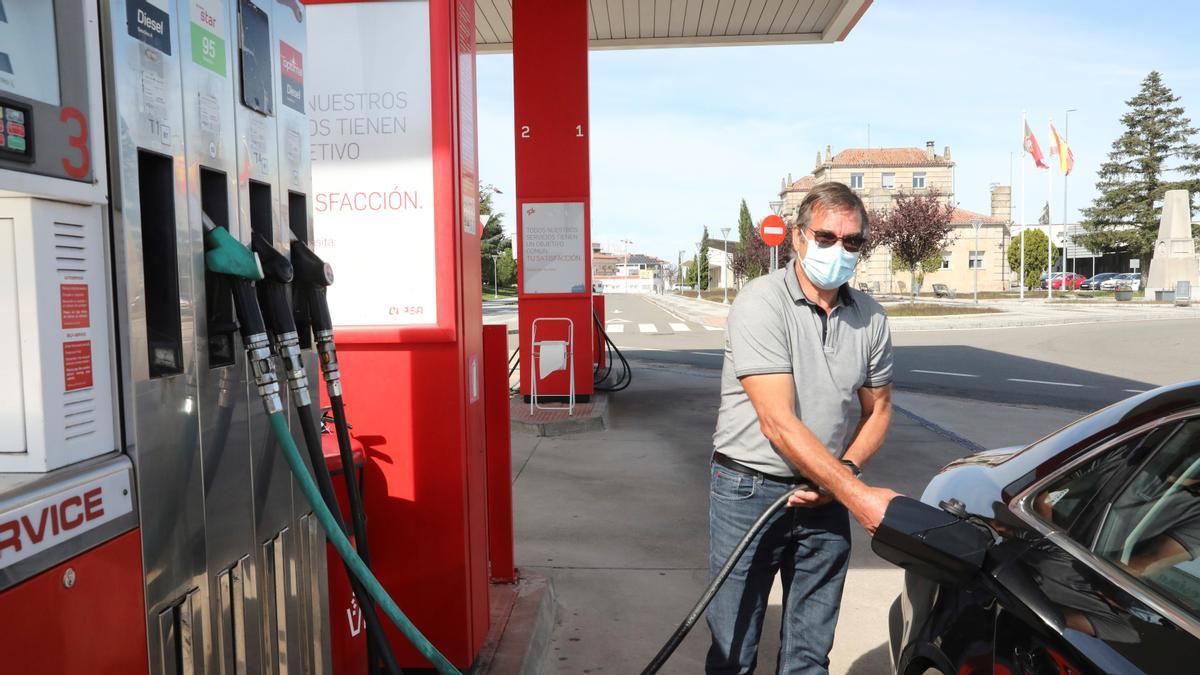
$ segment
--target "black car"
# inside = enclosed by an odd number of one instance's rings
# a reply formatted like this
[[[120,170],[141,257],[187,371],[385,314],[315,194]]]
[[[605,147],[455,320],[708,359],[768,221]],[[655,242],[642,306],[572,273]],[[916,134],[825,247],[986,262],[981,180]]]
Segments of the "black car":
[[[1084,281],[1080,286],[1080,290],[1100,290],[1100,284],[1104,281],[1118,275],[1118,273],[1100,273]]]
[[[947,466],[929,484],[920,503],[906,498],[894,499],[872,543],[877,553],[906,568],[904,592],[891,609],[890,626],[893,664],[900,675],[991,673],[999,674],[1200,673],[1200,380],[1140,394],[1089,416],[1023,449],[1000,449],[966,457]]]

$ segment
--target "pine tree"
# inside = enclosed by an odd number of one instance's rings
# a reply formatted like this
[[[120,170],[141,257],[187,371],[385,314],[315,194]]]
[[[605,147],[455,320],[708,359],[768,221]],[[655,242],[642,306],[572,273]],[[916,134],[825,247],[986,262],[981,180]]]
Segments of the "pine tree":
[[[481,235],[481,269],[484,285],[488,286],[493,279],[498,279],[506,285],[510,285],[506,278],[510,275],[504,274],[504,266],[502,262],[499,269],[493,270],[494,261],[492,255],[501,256],[506,253],[511,259],[512,255],[512,242],[504,233],[502,220],[503,214],[495,211],[493,205],[493,196],[496,191],[494,187],[490,185],[480,187],[479,200],[479,213],[486,220]]]
[[[699,277],[698,282],[700,290],[708,290],[710,281],[708,252],[709,238],[709,232],[706,225],[703,230],[702,243],[699,255],[698,271]]]
[[[1040,225],[1047,226],[1050,222],[1049,203],[1048,201],[1044,203],[1044,207],[1041,215],[1038,221]]]
[[[738,225],[739,241],[739,248],[743,248],[748,244],[754,240],[754,235],[755,229],[745,198],[741,200]]]
[[[1153,70],[1144,80],[1137,95],[1125,102],[1130,109],[1120,119],[1126,131],[1113,142],[1108,161],[1100,167],[1096,187],[1100,193],[1091,207],[1084,209],[1083,234],[1075,237],[1075,242],[1095,252],[1126,251],[1135,256],[1149,257],[1156,237],[1163,196],[1168,189],[1187,189],[1194,194],[1200,190],[1200,147],[1191,140],[1198,130],[1190,126],[1183,107],[1176,105],[1180,100],[1164,83],[1159,72]]]

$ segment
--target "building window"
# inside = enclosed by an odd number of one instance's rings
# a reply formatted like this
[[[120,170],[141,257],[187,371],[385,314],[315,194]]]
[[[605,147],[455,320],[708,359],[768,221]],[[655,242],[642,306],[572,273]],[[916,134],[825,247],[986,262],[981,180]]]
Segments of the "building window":
[[[922,189],[926,187],[926,175],[923,171],[919,173],[914,173],[912,179],[912,187],[915,189]]]
[[[860,173],[852,173],[850,177],[850,188],[855,189],[862,189],[864,184],[864,174]]]
[[[881,186],[884,189],[895,189],[895,173],[882,173]]]
[[[972,269],[981,269],[984,265],[984,251],[970,251],[969,268]]]
[[[951,255],[952,255],[950,251],[943,251],[940,269],[945,270],[950,269],[951,263]]]

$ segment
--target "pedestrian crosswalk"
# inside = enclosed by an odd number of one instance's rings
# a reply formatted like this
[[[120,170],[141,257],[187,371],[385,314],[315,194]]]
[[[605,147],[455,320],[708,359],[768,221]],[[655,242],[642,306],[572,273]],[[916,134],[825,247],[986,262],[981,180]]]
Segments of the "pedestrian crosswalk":
[[[605,330],[608,334],[631,333],[635,332],[645,334],[678,333],[716,331],[724,331],[723,327],[677,322],[669,322],[664,326],[654,323],[632,323],[620,320],[606,322]],[[630,327],[627,332],[626,326]]]

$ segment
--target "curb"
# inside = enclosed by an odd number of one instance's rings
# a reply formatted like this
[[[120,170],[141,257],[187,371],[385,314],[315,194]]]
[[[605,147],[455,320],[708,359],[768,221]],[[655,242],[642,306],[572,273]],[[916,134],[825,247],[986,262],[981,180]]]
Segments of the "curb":
[[[510,423],[512,431],[530,434],[540,437],[554,437],[596,431],[605,431],[608,427],[608,398],[606,394],[598,392],[592,395],[590,404],[591,410],[585,414],[578,413],[579,403],[575,415],[567,416],[564,409],[561,417],[550,420],[541,420],[529,419],[528,403],[518,396],[512,399],[510,410]]]
[[[905,415],[927,429],[963,447],[968,450],[973,454],[988,450],[985,447],[935,423],[907,409],[893,403],[892,405],[893,409]]]
[[[557,601],[552,581],[546,576],[523,570],[516,584],[491,584],[492,604],[510,604],[503,616],[492,615],[493,625],[477,660],[467,672],[471,675],[483,675],[493,673],[500,675],[536,675],[541,672],[548,650],[557,612]]]

